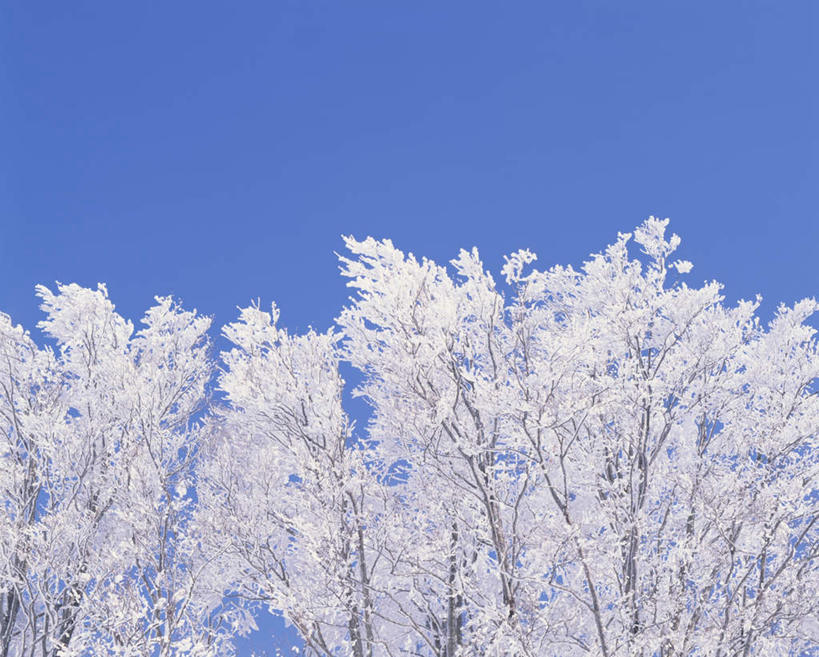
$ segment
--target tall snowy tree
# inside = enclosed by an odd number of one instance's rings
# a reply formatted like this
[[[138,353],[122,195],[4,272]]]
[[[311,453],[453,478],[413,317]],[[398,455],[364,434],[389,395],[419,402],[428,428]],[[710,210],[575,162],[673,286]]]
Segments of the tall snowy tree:
[[[21,328],[12,326],[8,316],[0,316],[0,420],[3,426],[0,454],[0,575],[0,653],[5,657],[26,656],[220,654],[220,633],[210,626],[221,605],[221,589],[208,582],[215,559],[202,551],[189,519],[191,502],[185,491],[192,482],[201,434],[192,423],[202,409],[212,365],[207,354],[209,320],[184,311],[166,297],[144,315],[144,328],[134,333],[133,326],[116,313],[104,287],[92,291],[75,285],[60,285],[56,294],[43,287],[38,289],[46,319],[39,326],[57,343],[57,350],[39,349]]]

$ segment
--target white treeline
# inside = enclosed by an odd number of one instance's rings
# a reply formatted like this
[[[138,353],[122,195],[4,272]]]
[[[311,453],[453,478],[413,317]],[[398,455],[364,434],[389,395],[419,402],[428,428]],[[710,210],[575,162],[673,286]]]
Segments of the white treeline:
[[[215,359],[209,343],[210,320],[159,297],[138,329],[115,312],[104,288],[38,287],[51,347],[40,347],[4,314],[0,322],[0,657],[219,657],[232,654],[233,638],[253,627],[253,613],[269,608],[296,627],[311,657],[721,657],[795,655],[819,648],[819,398],[816,332],[805,322],[819,307],[812,299],[781,308],[768,326],[755,317],[759,300],[726,307],[716,282],[692,289],[681,280],[691,263],[670,259],[680,239],[666,236],[666,222],[651,218],[582,265],[537,271],[528,250],[508,256],[500,289],[474,252],[462,251],[449,268],[399,252],[389,241],[347,239],[342,272],[356,292],[329,332],[293,336],[277,325],[278,313],[250,307],[222,331],[234,348]],[[371,405],[370,424],[357,430],[343,408],[342,363],[358,371],[355,392]]]

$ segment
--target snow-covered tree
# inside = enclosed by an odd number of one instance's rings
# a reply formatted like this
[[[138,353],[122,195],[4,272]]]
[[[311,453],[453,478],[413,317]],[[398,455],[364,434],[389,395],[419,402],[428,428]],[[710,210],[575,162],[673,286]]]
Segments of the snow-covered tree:
[[[371,546],[378,542],[376,479],[367,464],[369,450],[353,442],[350,422],[342,409],[343,381],[339,373],[338,337],[331,332],[294,337],[277,327],[278,313],[275,306],[270,314],[254,307],[242,310],[240,320],[225,327],[224,334],[236,347],[223,356],[225,369],[219,380],[229,406],[217,412],[214,428],[224,440],[209,456],[200,493],[200,513],[211,520],[211,534],[218,544],[228,544],[239,587],[234,594],[280,612],[297,627],[309,649],[318,654],[349,654],[358,657],[371,654],[375,625],[372,584],[375,561]]]
[[[189,523],[192,500],[185,492],[193,483],[201,433],[192,422],[205,401],[205,387],[212,373],[206,333],[211,321],[182,310],[170,298],[160,298],[144,317],[144,328],[134,333],[133,326],[116,313],[103,285],[94,291],[74,285],[60,285],[56,293],[38,287],[46,319],[39,325],[56,343],[56,350],[36,347],[28,334],[0,315],[0,417],[3,443],[0,452],[0,649],[2,657],[92,655],[219,655],[222,632],[212,626],[221,609],[221,587],[212,585],[214,557],[200,549],[195,527]]]

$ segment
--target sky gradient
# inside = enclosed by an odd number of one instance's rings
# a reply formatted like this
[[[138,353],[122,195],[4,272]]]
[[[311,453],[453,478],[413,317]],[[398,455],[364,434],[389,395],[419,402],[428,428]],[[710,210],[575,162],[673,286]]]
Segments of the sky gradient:
[[[333,252],[344,249],[340,235],[389,237],[402,249],[445,262],[462,247],[477,246],[490,270],[498,272],[504,254],[526,246],[539,254],[538,265],[578,263],[651,215],[667,217],[683,241],[679,256],[695,262],[689,285],[716,278],[726,284],[727,300],[764,295],[763,317],[779,303],[819,294],[817,263],[819,228],[819,6],[814,2],[560,2],[544,3],[178,2],[174,3],[30,2],[8,0],[0,8],[0,309],[31,330],[40,318],[33,285],[58,280],[92,286],[103,280],[120,312],[136,321],[156,294],[173,294],[223,325],[253,299],[280,304],[282,323],[295,331],[327,328],[348,295]],[[258,637],[243,642],[241,657],[266,644]]]

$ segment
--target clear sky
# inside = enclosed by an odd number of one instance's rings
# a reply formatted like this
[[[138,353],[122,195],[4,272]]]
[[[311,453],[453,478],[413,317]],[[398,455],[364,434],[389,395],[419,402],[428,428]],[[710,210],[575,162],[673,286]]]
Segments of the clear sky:
[[[38,2],[6,0],[0,6],[0,309],[31,329],[40,316],[32,290],[36,283],[105,281],[120,312],[136,320],[155,294],[175,294],[222,325],[253,298],[280,303],[283,323],[296,330],[328,327],[347,295],[333,252],[342,250],[340,235],[390,237],[400,248],[444,262],[462,247],[478,246],[488,266],[497,271],[503,254],[525,246],[539,253],[539,265],[579,262],[652,214],[667,218],[683,239],[680,256],[694,261],[691,284],[715,278],[725,283],[728,300],[763,293],[768,315],[777,303],[819,294],[819,3],[808,1],[744,1],[378,2]],[[242,657],[264,644],[254,638],[242,643]]]

